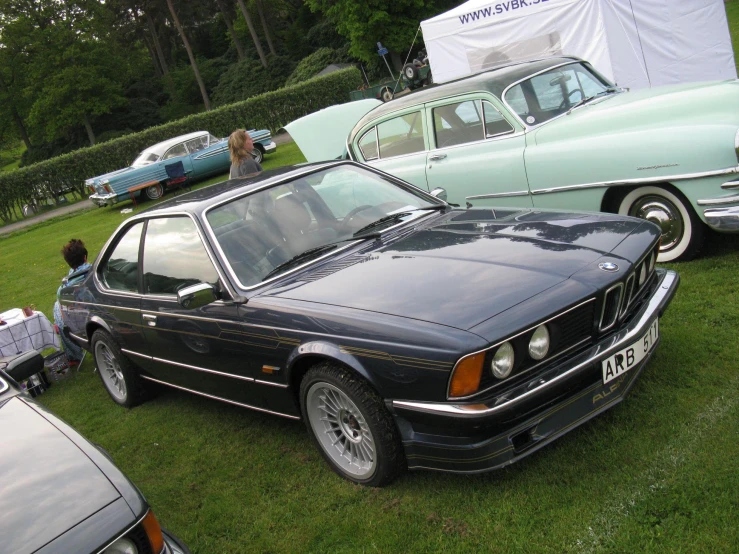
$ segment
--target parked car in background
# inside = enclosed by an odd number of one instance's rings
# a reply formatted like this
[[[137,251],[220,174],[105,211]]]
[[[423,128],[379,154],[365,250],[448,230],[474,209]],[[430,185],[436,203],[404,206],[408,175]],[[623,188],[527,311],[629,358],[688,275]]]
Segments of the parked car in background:
[[[229,152],[226,138],[217,138],[206,131],[199,131],[170,139],[154,145],[141,152],[129,167],[89,179],[84,183],[91,192],[90,199],[100,207],[138,196],[143,193],[148,199],[154,200],[159,198],[166,192],[170,178],[165,167],[181,162],[185,173],[190,181],[195,181],[227,172],[230,166]],[[261,162],[266,152],[273,152],[277,149],[269,130],[248,130],[256,148],[252,153],[256,161]]]
[[[2,480],[0,491],[0,535],[2,539],[0,549],[4,554],[51,554],[64,553],[87,554],[188,554],[189,550],[175,537],[162,529],[141,493],[114,464],[105,452],[88,441],[72,428],[28,396],[5,372],[0,369],[0,436],[3,441],[0,450],[0,473]]]
[[[705,224],[719,232],[739,232],[739,81],[696,83],[629,92],[614,85],[585,62],[568,56],[507,65],[484,73],[418,91],[383,105],[366,99],[364,114],[346,106],[335,106],[300,119],[285,127],[311,161],[345,156],[387,171],[426,190],[443,189],[449,201],[462,205],[597,210],[650,219],[663,229],[659,261],[689,259],[701,249]]]
[[[525,209],[456,209],[413,186],[368,166],[343,161],[269,170],[256,177],[229,181],[180,196],[124,222],[111,237],[83,282],[61,290],[61,307],[73,340],[93,353],[103,384],[116,403],[133,407],[151,385],[165,385],[233,404],[305,422],[319,451],[338,474],[357,483],[382,486],[407,466],[465,473],[487,471],[515,462],[621,401],[633,385],[660,340],[659,320],[679,285],[676,272],[655,268],[660,230],[648,221],[625,216]]]

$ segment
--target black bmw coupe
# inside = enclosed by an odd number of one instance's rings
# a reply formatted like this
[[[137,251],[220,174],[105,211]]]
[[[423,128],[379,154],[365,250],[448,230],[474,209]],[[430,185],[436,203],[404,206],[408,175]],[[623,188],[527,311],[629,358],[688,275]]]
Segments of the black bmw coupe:
[[[225,402],[305,422],[320,452],[337,473],[355,482],[377,486],[387,483],[406,467],[473,473],[499,468],[529,454],[624,399],[660,340],[659,319],[678,287],[678,274],[655,267],[661,229],[648,221],[616,215],[521,209],[460,209],[383,172],[351,162],[339,161],[285,168],[219,184],[175,198],[124,222],[104,247],[85,280],[62,291],[63,312],[74,339],[93,354],[103,382],[114,401],[129,408],[142,400],[153,384],[166,385]]]

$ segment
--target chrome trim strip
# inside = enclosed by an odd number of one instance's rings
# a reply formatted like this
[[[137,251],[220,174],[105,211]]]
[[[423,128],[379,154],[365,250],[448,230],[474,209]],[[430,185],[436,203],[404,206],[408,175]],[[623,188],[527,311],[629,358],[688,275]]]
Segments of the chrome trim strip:
[[[8,383],[6,383],[4,379],[0,378],[0,394],[4,393],[5,391],[9,389],[9,387]]]
[[[731,232],[729,233],[739,232],[739,207],[731,207],[727,208],[713,208],[705,210],[703,213],[706,220],[706,224],[713,229],[720,232]]]
[[[599,322],[599,331],[604,331],[609,329],[615,325],[618,320],[622,302],[623,302],[624,290],[624,286],[623,282],[620,282],[607,289],[603,297],[603,302],[601,314]],[[615,312],[615,315],[612,322],[608,326],[603,326],[603,319],[605,312],[606,304],[609,294],[613,291],[620,288],[620,290],[618,301]]]
[[[479,195],[465,197],[466,200],[484,199],[512,197],[525,196],[529,196],[529,191],[528,190],[524,191],[517,191],[498,193],[494,193]]]
[[[136,527],[144,520],[151,510],[149,508],[145,514],[132,525],[114,539],[107,544],[102,549],[97,552],[97,554],[102,554],[112,545],[126,535],[132,530]],[[165,545],[167,544],[165,540]]]
[[[588,183],[541,189],[532,190],[532,194],[535,195],[592,188],[598,188],[612,186],[620,186],[642,184],[659,183],[695,179],[722,175],[726,175],[739,173],[739,166],[725,169],[688,174],[672,175],[666,175],[655,177],[617,180]]]
[[[478,403],[466,405],[462,404],[436,403],[396,400],[392,400],[392,407],[442,416],[451,416],[465,418],[477,418],[493,415],[518,404],[522,401],[583,370],[632,343],[648,329],[655,317],[659,317],[659,312],[664,302],[672,296],[677,285],[678,277],[675,271],[667,270],[663,279],[639,318],[621,332],[606,339],[603,343],[595,345],[588,357],[568,370],[548,381],[498,405],[490,406]]]
[[[462,360],[468,357],[491,350],[536,328],[549,322],[584,305],[595,301],[595,298],[593,297],[578,304],[564,311],[560,312],[546,320],[541,321],[522,331],[514,335],[512,335],[492,345],[486,347],[482,349],[463,356],[456,362],[450,374],[449,380],[446,393],[448,399],[453,398],[457,400],[468,398],[476,395],[483,391],[478,391],[466,397],[449,397],[449,390],[452,378],[457,367]],[[549,360],[542,360],[543,363]]]
[[[253,379],[256,384],[273,386],[276,387],[285,389],[289,388],[289,385],[285,384],[266,381],[261,380],[257,379]]]
[[[444,146],[431,148],[426,152],[433,152],[454,150],[490,142],[496,142],[496,141],[512,139],[526,134],[522,131],[514,131],[514,132],[487,137],[483,139],[449,146]]]
[[[723,189],[730,189],[739,188],[739,181],[729,181],[727,182],[722,184],[721,187]]]
[[[152,360],[153,358],[152,356],[143,354],[130,350],[122,348],[120,348],[121,352],[125,353],[126,354],[140,357],[148,360]]]
[[[86,344],[90,343],[89,342],[89,340],[84,338],[80,336],[70,332],[69,335],[75,339],[79,342]]]
[[[261,408],[231,400],[220,397],[197,391],[176,385],[150,377],[145,375],[141,375],[141,378],[164,385],[212,399],[261,412],[272,414],[294,420],[300,420],[300,417],[282,413]]]
[[[113,309],[132,312],[141,312],[141,308],[132,308],[121,306],[110,305],[99,303],[86,302],[73,300],[61,300],[60,302],[65,305],[83,305],[96,306],[104,308]],[[140,298],[140,294],[136,296]]]
[[[733,196],[725,197],[710,199],[700,199],[696,201],[697,205],[702,206],[718,206],[722,205],[739,203],[739,195],[735,195]],[[736,186],[739,187],[739,183],[736,183]]]
[[[156,357],[152,357],[151,360],[157,362],[163,363],[197,371],[218,375],[219,376],[232,378],[249,382],[255,382],[254,378],[234,374],[226,373],[218,371],[173,361]]]

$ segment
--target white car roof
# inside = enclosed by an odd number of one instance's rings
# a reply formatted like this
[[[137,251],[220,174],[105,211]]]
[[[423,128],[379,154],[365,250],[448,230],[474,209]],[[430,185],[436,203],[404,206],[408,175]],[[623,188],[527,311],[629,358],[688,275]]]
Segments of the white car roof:
[[[161,156],[171,147],[177,144],[203,135],[207,136],[210,133],[206,131],[197,131],[169,139],[146,148],[142,153],[153,153],[159,156]]]

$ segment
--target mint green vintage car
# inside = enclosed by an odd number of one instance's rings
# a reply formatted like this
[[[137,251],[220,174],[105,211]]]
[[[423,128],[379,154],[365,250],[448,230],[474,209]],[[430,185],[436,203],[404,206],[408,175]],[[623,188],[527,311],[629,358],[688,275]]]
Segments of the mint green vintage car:
[[[630,92],[616,87],[584,61],[570,56],[513,64],[453,82],[420,90],[384,104],[370,99],[332,107],[293,122],[286,127],[310,161],[344,156],[373,166],[404,179],[452,203],[463,205],[594,210],[624,214],[648,219],[662,226],[662,236],[659,261],[688,260],[700,250],[706,225],[720,232],[739,232],[739,80],[690,84]]]

